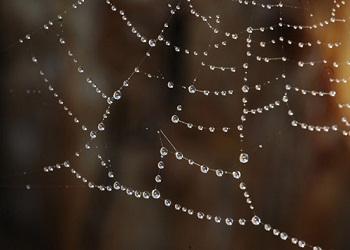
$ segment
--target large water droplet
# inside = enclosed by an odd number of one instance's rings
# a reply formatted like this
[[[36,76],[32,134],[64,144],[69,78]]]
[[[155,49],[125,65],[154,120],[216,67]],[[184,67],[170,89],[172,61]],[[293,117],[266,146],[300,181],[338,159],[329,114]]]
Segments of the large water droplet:
[[[256,225],[260,225],[261,221],[260,217],[259,217],[255,215],[256,216],[253,216],[251,220],[252,224],[258,226]]]
[[[244,164],[248,162],[249,160],[249,155],[246,153],[241,153],[239,157],[239,161]]]
[[[159,199],[160,197],[160,193],[157,189],[153,189],[152,192],[152,197],[155,199]]]
[[[113,97],[116,101],[117,100],[121,99],[122,95],[122,94],[120,90],[118,90],[114,92]]]
[[[196,92],[196,87],[194,85],[190,85],[188,88],[189,93],[193,94],[194,93]]]

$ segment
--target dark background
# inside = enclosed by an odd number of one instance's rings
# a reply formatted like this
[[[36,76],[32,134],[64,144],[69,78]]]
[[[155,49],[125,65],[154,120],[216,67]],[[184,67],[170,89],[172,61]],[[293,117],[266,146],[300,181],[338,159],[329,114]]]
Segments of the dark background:
[[[0,171],[0,249],[276,249],[297,249],[288,241],[284,242],[261,228],[219,225],[192,217],[165,207],[158,202],[133,199],[119,192],[101,192],[89,189],[66,170],[45,174],[42,167],[73,159],[74,152],[83,146],[87,138],[47,90],[39,76],[37,68],[31,62],[32,53],[40,58],[52,84],[70,109],[90,128],[95,128],[107,104],[82,78],[56,41],[55,32],[42,32],[39,27],[65,9],[70,9],[71,1],[23,0],[1,0],[1,40],[1,135],[2,161]],[[327,249],[349,249],[350,216],[349,197],[350,184],[349,155],[349,138],[335,133],[320,134],[291,127],[285,105],[263,115],[249,116],[244,147],[251,157],[248,164],[239,166],[238,157],[241,146],[236,132],[225,136],[221,133],[210,134],[172,124],[169,118],[175,113],[177,104],[184,106],[180,118],[194,123],[236,126],[240,118],[242,75],[209,70],[199,67],[201,58],[179,54],[160,43],[141,69],[148,72],[161,73],[168,79],[188,86],[194,77],[199,76],[196,85],[208,89],[234,89],[235,95],[223,98],[189,94],[181,89],[169,90],[164,81],[149,79],[139,74],[132,79],[120,102],[114,105],[104,133],[97,140],[99,152],[112,161],[112,168],[121,182],[140,190],[153,189],[160,146],[157,130],[162,129],[185,155],[213,167],[231,170],[240,169],[254,201],[257,213],[264,221],[291,235]],[[66,41],[84,67],[85,71],[107,95],[111,95],[130,74],[143,57],[149,46],[137,40],[120,18],[112,13],[103,0],[89,0],[86,5],[69,14],[63,24]],[[346,67],[334,68],[330,65],[300,68],[292,63],[278,63],[260,64],[252,60],[249,75],[251,85],[272,78],[285,70],[288,76],[287,80],[299,87],[324,91],[338,90],[337,98],[321,98],[292,94],[289,103],[299,120],[314,124],[338,124],[346,111],[337,108],[337,103],[350,102],[348,86],[338,86],[327,81],[328,77],[346,77],[349,73]],[[170,157],[160,189],[163,195],[188,207],[235,218],[250,216],[236,182],[226,178],[218,179],[212,175],[205,176]],[[338,23],[317,31],[294,31],[282,29],[257,35],[256,40],[268,40],[282,35],[292,40],[340,40],[344,45],[337,49],[314,47],[310,49],[270,47],[263,49],[254,46],[254,53],[266,56],[284,55],[295,60],[346,60],[349,53],[349,28],[347,24]],[[192,2],[204,15],[221,15],[221,29],[233,32],[245,30],[247,26],[266,26],[278,21],[279,12],[244,6],[228,0],[212,1],[197,1]],[[165,37],[173,43],[191,49],[206,50],[211,39],[220,40],[220,36],[213,35],[204,23],[190,15],[186,2],[182,1],[183,8],[171,19]],[[136,28],[149,37],[156,37],[169,14],[166,0],[125,1],[117,2],[118,9],[123,8]],[[311,22],[307,15],[308,10],[315,13],[314,22],[329,17],[332,1],[288,1],[291,5],[301,6],[305,9],[282,9],[285,22],[307,24]],[[205,61],[220,65],[240,65],[245,59],[245,41],[239,40],[212,52]],[[93,152],[72,163],[74,168],[95,182],[107,184],[112,183]],[[252,108],[270,103],[283,93],[285,82],[279,81],[257,93],[250,93],[248,107]],[[32,31],[36,32],[29,43],[19,47],[17,39]],[[348,7],[343,9],[339,16],[346,16]]]

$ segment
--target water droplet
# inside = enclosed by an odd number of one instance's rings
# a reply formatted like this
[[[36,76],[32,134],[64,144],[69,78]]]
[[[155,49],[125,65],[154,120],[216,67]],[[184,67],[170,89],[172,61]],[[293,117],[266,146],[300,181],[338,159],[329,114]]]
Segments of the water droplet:
[[[119,182],[115,181],[117,182],[114,182],[113,187],[115,190],[120,190],[121,186],[120,186]]]
[[[156,45],[156,41],[152,39],[150,39],[148,43],[149,43],[150,47],[155,47]]]
[[[83,67],[81,66],[79,66],[77,70],[79,73],[83,73],[84,71]]]
[[[241,218],[239,220],[239,224],[243,226],[245,225],[246,221],[245,219]]]
[[[174,88],[174,83],[169,81],[167,84],[168,88]]]
[[[215,215],[214,220],[216,223],[220,223],[221,221],[221,217],[217,216],[216,217]]]
[[[155,180],[158,184],[159,183],[163,180],[162,179],[160,175],[156,175]]]
[[[159,199],[160,197],[160,193],[157,189],[153,189],[152,192],[152,197],[155,199]]]
[[[244,164],[248,162],[249,160],[249,155],[246,153],[241,153],[239,157],[239,161]]]
[[[183,154],[180,152],[176,152],[175,155],[178,160],[182,160],[183,158]]]
[[[204,173],[208,173],[209,172],[209,168],[207,166],[203,165],[200,167],[201,172]]]
[[[240,171],[233,171],[232,174],[235,179],[239,179],[241,176],[241,175]]]
[[[90,133],[90,137],[91,139],[95,139],[96,137],[96,132],[95,131],[91,131]]]
[[[271,225],[267,224],[266,225],[265,223],[264,228],[266,231],[270,231],[272,229]]]
[[[197,218],[199,219],[203,219],[205,215],[204,214],[203,212],[197,212]]]
[[[104,124],[103,123],[99,123],[98,125],[98,129],[99,131],[103,131],[105,128]]]
[[[143,198],[145,199],[149,199],[150,197],[150,193],[146,191],[142,193]]]
[[[233,219],[231,218],[227,218],[226,217],[225,222],[228,226],[231,226],[233,223]]]
[[[222,177],[224,173],[225,172],[221,169],[217,169],[215,172],[218,177]]]
[[[287,240],[288,239],[288,235],[286,233],[282,232],[280,235],[280,238],[283,240]]]
[[[245,85],[242,87],[242,92],[244,93],[248,93],[249,91],[249,86]]]
[[[59,39],[60,44],[65,44],[66,43],[64,39],[62,38]]]
[[[188,88],[189,93],[193,94],[194,93],[196,92],[196,87],[194,85],[190,85]]]
[[[110,106],[113,102],[113,99],[109,97],[107,98],[107,102]]]
[[[179,117],[177,115],[173,115],[171,118],[171,121],[174,123],[178,123],[179,121]]]
[[[261,219],[259,217],[255,215],[256,216],[253,216],[251,220],[252,224],[257,226],[260,225],[261,221]]]
[[[306,245],[305,241],[300,241],[299,240],[298,245],[300,248],[304,248]]]
[[[122,96],[122,94],[120,90],[118,90],[113,93],[113,98],[116,100],[120,100]]]
[[[159,169],[164,169],[164,162],[163,161],[159,161],[157,165]]]
[[[171,206],[171,201],[167,199],[165,200],[164,201],[164,205],[168,207]]]
[[[160,153],[162,156],[166,156],[168,153],[168,152],[167,148],[163,147],[160,149]]]

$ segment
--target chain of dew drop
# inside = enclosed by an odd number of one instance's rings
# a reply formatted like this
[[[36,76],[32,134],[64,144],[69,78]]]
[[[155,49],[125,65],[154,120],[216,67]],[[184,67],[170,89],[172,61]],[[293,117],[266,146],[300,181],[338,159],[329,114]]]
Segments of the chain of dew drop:
[[[171,152],[177,160],[188,162],[189,166],[198,167],[201,174],[213,173],[219,178],[229,175],[235,180],[239,180],[239,187],[252,214],[250,221],[254,226],[262,226],[266,231],[270,231],[276,236],[283,240],[287,240],[301,248],[308,247],[314,250],[320,250],[320,247],[309,245],[304,241],[290,236],[276,228],[272,228],[269,224],[265,224],[259,216],[255,214],[252,198],[248,192],[246,184],[241,180],[242,176],[240,170],[229,171],[218,168],[212,168],[194,161],[176,149],[174,145],[161,129],[159,133],[162,146],[160,150],[160,160],[157,165],[158,173],[155,177],[156,187],[150,191],[142,191],[123,185],[116,181],[109,185],[96,184],[86,178],[71,166],[71,162],[67,161],[44,167],[44,172],[52,172],[59,169],[69,169],[72,174],[92,189],[97,189],[101,191],[124,191],[127,195],[139,198],[161,200],[166,207],[172,207],[176,210],[195,217],[200,220],[205,219],[219,223],[223,222],[228,226],[232,226],[236,221],[243,227],[249,219],[215,216],[210,215],[200,210],[196,211],[178,203],[174,203],[169,199],[164,199],[157,187],[162,181],[161,171],[165,166],[164,159]],[[242,66],[219,66],[206,63],[202,60],[201,65],[210,69],[235,72],[239,70],[243,72],[243,84],[241,89],[244,96],[242,100],[242,107],[241,124],[237,125],[240,141],[244,143],[244,125],[248,115],[254,115],[273,110],[284,102],[289,107],[288,93],[292,91],[299,94],[317,97],[335,97],[336,91],[327,92],[303,89],[291,84],[285,84],[286,93],[280,98],[262,107],[246,108],[248,102],[246,97],[251,89],[247,83],[248,77],[249,63],[245,62]],[[94,141],[100,133],[106,130],[104,122],[108,119],[112,105],[121,99],[123,90],[129,86],[130,81],[134,75],[142,72],[140,68],[146,60],[142,59],[140,64],[136,66],[128,78],[123,83],[121,87],[117,89],[110,95],[101,91],[88,76],[85,81],[91,85],[102,98],[106,99],[108,105],[96,129],[89,130],[73,113],[65,104],[65,102],[50,83],[44,71],[40,68],[39,72],[42,79],[49,91],[66,112],[68,116],[72,118],[74,123],[79,125],[84,133],[88,133],[89,142],[79,151],[75,152],[75,157],[80,157],[81,153],[90,151],[91,147],[88,143]],[[259,44],[261,47],[265,47],[267,43],[276,44],[276,39],[269,42],[255,41],[252,38],[254,32],[272,31],[279,27],[291,28],[297,30],[322,28],[336,22],[343,22],[347,20],[336,18],[336,11],[346,5],[345,1],[338,2],[334,0],[330,18],[308,26],[296,25],[285,23],[281,20],[278,24],[265,27],[247,27],[246,34],[247,61],[252,55],[251,48],[253,43]],[[142,43],[148,43],[149,47],[144,58],[149,58],[151,49],[156,47],[158,43],[163,42],[169,47],[172,43],[164,38],[165,29],[169,27],[166,21],[160,33],[155,39],[148,39],[138,31],[126,17],[125,12],[120,9],[119,13],[121,17],[136,35]],[[291,126],[317,132],[340,132],[346,136],[350,135],[350,131],[340,130],[336,124],[328,126],[312,125],[294,119],[294,113],[290,108],[287,113],[292,119]],[[221,32],[210,21],[214,20],[216,24],[220,23],[220,17],[205,16],[195,9],[190,0],[186,0],[190,9],[190,14],[202,21],[216,34]],[[190,94],[199,93],[206,95],[213,94],[220,97],[226,96],[226,94],[233,95],[233,90],[202,90],[193,85],[186,86],[180,84],[179,87],[187,90]],[[289,6],[282,3],[276,4],[265,4],[251,0],[233,0],[231,1],[243,5],[251,5],[270,10],[274,8],[299,8],[296,6]],[[111,164],[110,160],[105,161],[101,154],[96,154],[101,166],[108,170],[108,176],[115,181],[116,175],[110,170]],[[207,51],[201,52],[193,51],[174,46],[175,51],[194,56],[209,56]],[[283,57],[268,58],[256,55],[256,61],[268,63],[274,61],[286,62],[293,60]],[[299,67],[312,66],[319,64],[329,64],[325,59],[317,61],[296,61]],[[218,129],[225,133],[236,128],[230,127],[223,127],[219,129],[211,126],[207,127],[196,125],[199,130],[207,130],[212,133]],[[277,40],[284,44],[298,44],[299,49],[305,46],[311,47],[313,44],[309,42],[296,42],[285,40],[282,36]],[[75,57],[71,50],[67,50],[67,54],[77,66],[77,71],[81,74],[85,73],[84,68]],[[239,158],[239,164],[248,164],[250,155],[242,149]],[[171,117],[172,123],[182,123],[189,127],[191,123],[182,121],[176,114]],[[325,44],[329,48],[340,47],[340,42],[328,43],[317,41],[317,45]],[[179,5],[168,4],[172,16],[181,9]],[[350,65],[350,61],[334,62],[330,64],[335,68],[345,65]],[[242,33],[232,34],[225,31],[225,36],[236,41]],[[272,80],[259,84],[255,84],[255,90],[261,91],[261,86],[270,85]],[[78,0],[71,6],[74,10],[83,4],[85,0]],[[165,80],[163,76],[157,76],[149,73],[143,72],[148,78],[154,78]],[[116,12],[118,8],[109,0],[105,0],[112,11]],[[50,21],[42,27],[49,31],[56,22]],[[32,34],[28,34],[22,39],[18,39],[21,44],[31,39]],[[167,149],[162,142],[162,136],[171,145],[172,149]],[[350,123],[345,116],[341,121],[346,127],[350,127]],[[211,47],[218,48],[222,46],[226,46],[227,42],[223,41]],[[58,41],[61,45],[66,46],[66,40],[61,36]],[[345,82],[347,81],[330,77],[330,82]],[[350,104],[338,104],[339,108],[350,108]],[[32,56],[32,62],[39,65],[38,57]],[[61,21],[67,10],[62,15],[58,15],[57,20]],[[286,79],[285,73],[275,79]],[[179,105],[176,110],[181,111],[183,106]],[[172,89],[174,85],[168,83],[168,87]],[[93,150],[98,150],[96,145]]]

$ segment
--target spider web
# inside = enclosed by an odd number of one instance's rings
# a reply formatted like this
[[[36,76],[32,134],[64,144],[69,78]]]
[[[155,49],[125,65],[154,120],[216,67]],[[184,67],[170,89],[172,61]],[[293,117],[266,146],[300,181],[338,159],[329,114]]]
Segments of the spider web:
[[[132,13],[119,6],[119,2],[110,0],[99,2],[79,0],[52,20],[48,20],[38,31],[27,34],[11,47],[9,51],[23,49],[32,63],[29,72],[38,72],[33,81],[40,79],[43,89],[26,90],[33,95],[47,91],[50,105],[58,116],[63,118],[79,135],[79,145],[71,145],[69,140],[63,145],[68,148],[66,155],[58,157],[60,161],[43,166],[43,172],[52,175],[61,173],[74,175],[74,184],[102,192],[121,192],[131,199],[142,199],[160,203],[176,212],[188,215],[192,220],[224,225],[226,230],[236,226],[257,228],[276,236],[275,240],[287,241],[293,246],[318,250],[322,249],[319,242],[310,242],[279,227],[269,224],[255,200],[262,200],[249,189],[257,175],[264,175],[263,169],[257,169],[265,146],[272,143],[283,152],[283,142],[276,141],[276,136],[289,131],[307,131],[304,136],[338,137],[347,138],[350,134],[350,123],[344,114],[350,107],[345,98],[337,97],[344,91],[349,79],[343,76],[350,61],[345,55],[339,60],[333,60],[332,50],[343,49],[344,43],[331,33],[334,26],[340,27],[347,24],[348,18],[343,13],[347,6],[346,1],[330,1],[326,5],[327,13],[318,13],[315,3],[309,2],[302,4],[298,1],[275,2],[234,0],[217,2],[215,10],[201,11],[201,2],[188,0],[165,3],[168,11],[160,25],[149,22],[160,29],[150,35],[131,18]],[[84,41],[79,41],[76,48],[68,38],[66,20],[77,11],[82,15],[84,7],[92,2],[115,20],[120,19],[129,34],[136,51],[122,51],[118,65],[129,70],[131,65],[123,66],[123,56],[132,57],[133,64],[130,73],[120,81],[105,77],[92,77],[94,69],[83,58]],[[199,207],[196,198],[183,201],[176,197],[177,182],[182,178],[191,183],[191,178],[210,179],[211,184],[199,184],[215,188],[207,192],[208,199],[221,200],[233,195],[233,209],[220,209],[222,213],[216,212],[216,207],[209,202]],[[200,29],[199,36],[188,43],[181,40],[181,29],[176,29],[173,38],[169,34],[176,18],[184,23],[191,22],[192,30]],[[146,138],[138,145],[132,140],[118,141],[126,126],[130,127],[135,137],[139,136],[139,121],[146,122]],[[113,143],[129,146],[130,141],[132,147],[151,148],[139,156],[128,155],[126,160],[119,160],[126,148],[119,147],[120,152],[114,152]],[[146,170],[140,170],[139,184],[134,182],[122,168],[131,165],[149,165]],[[64,69],[75,75],[74,82],[64,83],[69,87],[63,88],[54,81]],[[164,91],[172,110],[166,110],[165,122],[158,121],[159,105]],[[80,99],[78,104],[70,105],[71,100],[66,100],[66,96],[75,96],[89,90],[88,100]],[[122,124],[114,129],[111,120],[136,119],[133,114],[139,114],[142,110],[141,120]],[[250,18],[238,20],[229,12],[233,9],[248,13]],[[35,43],[44,39],[45,50],[55,49],[55,53],[47,55]],[[171,63],[178,65],[190,61],[183,67],[162,64],[163,57],[171,57]],[[80,117],[83,110],[91,110],[93,117]],[[203,152],[201,138],[207,138],[206,143],[208,152]],[[300,98],[311,111],[303,112],[305,107],[297,105]],[[95,173],[85,169],[87,165],[98,168]],[[56,57],[67,65],[68,69],[58,65]],[[130,100],[135,103],[133,110],[125,103]],[[106,145],[107,138],[114,138],[112,145]],[[273,173],[265,179],[278,178],[278,174]],[[214,187],[224,182],[228,185],[220,189]],[[328,106],[335,106],[339,111],[335,114]],[[190,75],[182,71],[191,66]],[[27,184],[25,189],[31,189],[36,186]],[[219,144],[210,138],[221,138]],[[108,178],[99,177],[102,170]],[[189,177],[182,173],[189,171],[193,174]],[[232,9],[224,9],[229,4]],[[151,107],[146,107],[148,100]]]

